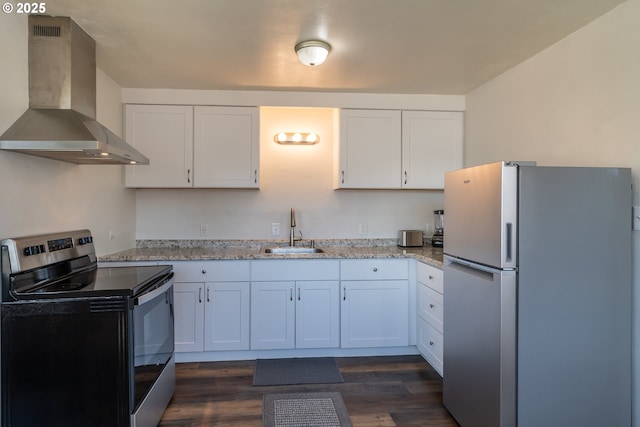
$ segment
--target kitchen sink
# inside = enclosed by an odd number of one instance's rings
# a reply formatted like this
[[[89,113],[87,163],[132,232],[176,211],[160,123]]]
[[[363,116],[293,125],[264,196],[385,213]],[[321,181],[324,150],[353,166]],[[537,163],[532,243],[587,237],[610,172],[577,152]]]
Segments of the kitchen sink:
[[[263,252],[269,254],[307,254],[320,253],[324,253],[324,250],[320,248],[300,247],[295,247],[290,246],[286,247],[272,247],[264,248]]]

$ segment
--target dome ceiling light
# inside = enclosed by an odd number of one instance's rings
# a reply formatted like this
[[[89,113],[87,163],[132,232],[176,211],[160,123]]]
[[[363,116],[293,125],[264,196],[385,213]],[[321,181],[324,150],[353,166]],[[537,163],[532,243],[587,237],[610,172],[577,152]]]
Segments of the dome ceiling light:
[[[299,59],[304,65],[311,66],[317,66],[321,64],[326,60],[327,56],[331,49],[331,47],[328,43],[316,40],[307,40],[299,43],[294,47]]]

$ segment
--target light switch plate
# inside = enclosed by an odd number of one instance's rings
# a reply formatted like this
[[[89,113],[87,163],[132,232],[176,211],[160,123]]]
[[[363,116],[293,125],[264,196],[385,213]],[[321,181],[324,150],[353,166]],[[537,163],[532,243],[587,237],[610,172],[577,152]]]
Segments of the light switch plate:
[[[633,209],[633,216],[632,229],[637,231],[640,230],[640,206],[634,206]]]

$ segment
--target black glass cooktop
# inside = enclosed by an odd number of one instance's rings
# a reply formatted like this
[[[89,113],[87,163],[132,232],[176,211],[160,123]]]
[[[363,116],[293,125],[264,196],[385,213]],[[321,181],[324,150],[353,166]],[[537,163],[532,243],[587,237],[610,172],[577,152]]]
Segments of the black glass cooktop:
[[[56,280],[48,278],[39,281],[37,275],[24,275],[14,278],[12,294],[19,299],[58,298],[117,296],[136,296],[143,290],[157,279],[170,273],[173,267],[166,265],[158,266],[105,267],[87,269],[80,272],[67,274]]]

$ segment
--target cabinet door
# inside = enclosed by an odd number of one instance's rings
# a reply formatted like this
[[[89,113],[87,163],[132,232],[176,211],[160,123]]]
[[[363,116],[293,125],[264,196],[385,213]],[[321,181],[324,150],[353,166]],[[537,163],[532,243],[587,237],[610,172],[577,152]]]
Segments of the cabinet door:
[[[340,168],[336,172],[336,188],[401,188],[401,112],[389,110],[360,110],[342,109],[340,113],[340,122],[339,159]]]
[[[249,282],[215,282],[217,283],[206,283],[205,302],[204,351],[226,350],[249,350],[250,290]]]
[[[461,168],[463,157],[462,149],[463,145],[463,113],[457,112],[402,111],[402,187],[412,189],[444,189],[444,173]]]
[[[204,335],[203,330],[204,322],[203,283],[175,283],[174,287],[175,329],[175,352],[199,352],[204,350]]]
[[[295,342],[294,328],[295,324],[295,282],[252,282],[251,287],[251,349],[289,349],[294,348]]]
[[[186,106],[138,105],[125,105],[125,132],[127,142],[132,145],[150,159],[150,165],[125,166],[125,186],[130,187],[191,187],[193,183],[192,169],[193,153],[193,107]]]
[[[221,107],[203,106],[195,107],[194,130],[194,181],[195,187],[248,188],[259,188],[259,120],[258,107]]]
[[[339,315],[339,281],[303,281],[296,283],[296,340],[295,344],[296,348],[326,348],[339,347],[340,338]]]
[[[419,318],[417,326],[417,348],[428,363],[443,377],[443,338],[442,333],[438,331],[423,319]]]
[[[341,345],[346,348],[363,347],[408,346],[409,339],[408,280],[381,280],[379,281],[342,281],[341,336]]]

